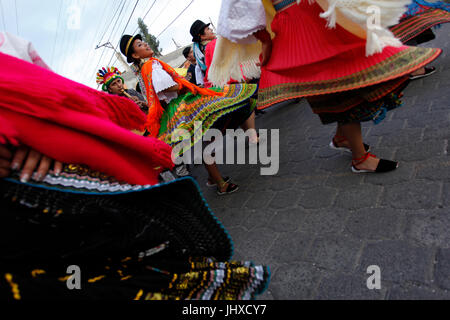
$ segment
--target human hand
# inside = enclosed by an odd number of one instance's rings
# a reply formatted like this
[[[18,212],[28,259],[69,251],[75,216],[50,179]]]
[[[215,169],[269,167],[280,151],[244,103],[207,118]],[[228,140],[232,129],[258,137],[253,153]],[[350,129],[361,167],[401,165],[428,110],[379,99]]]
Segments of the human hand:
[[[22,183],[28,182],[31,178],[37,181],[42,181],[49,171],[53,163],[53,170],[55,175],[59,175],[63,168],[63,163],[56,161],[28,147],[20,146],[14,153],[10,159],[10,167],[12,170],[16,170],[20,171],[20,179]],[[7,154],[4,155],[8,156]]]
[[[9,176],[11,168],[11,160],[13,156],[12,152],[5,146],[0,144],[0,178],[4,178],[8,176]]]
[[[256,65],[261,66],[265,66],[270,60],[272,52],[272,42],[271,37],[268,31],[264,29],[259,31],[254,34],[257,39],[261,41],[262,45],[262,55],[261,62]]]
[[[267,41],[269,42],[263,42],[262,45],[262,59],[260,65],[262,67],[266,65],[267,65],[270,60],[272,51],[272,41]]]

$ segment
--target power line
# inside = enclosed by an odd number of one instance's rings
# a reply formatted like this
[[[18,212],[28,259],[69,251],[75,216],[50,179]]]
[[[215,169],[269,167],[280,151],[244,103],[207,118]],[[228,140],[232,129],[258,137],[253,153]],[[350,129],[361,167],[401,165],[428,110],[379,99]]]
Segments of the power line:
[[[152,22],[152,23],[148,25],[149,30],[153,24],[161,17],[161,15],[169,5],[170,4],[171,4],[173,0],[171,0],[167,2],[165,7],[158,13],[156,17]]]
[[[3,27],[6,32],[6,23],[5,19],[3,6],[2,1],[3,0],[0,0],[0,8],[2,17]]]
[[[104,20],[104,32],[102,36],[102,37],[98,43],[101,43],[101,41],[106,33],[110,25],[106,22],[111,21],[112,21],[120,8],[120,1],[118,0],[114,0],[114,1],[113,5],[109,8],[111,8],[110,12],[115,14],[111,17],[113,18],[108,19],[107,10],[105,10],[102,17],[99,21],[98,27],[96,28],[97,32],[93,36],[92,40],[88,48],[89,48],[86,60],[87,62],[84,66],[80,74],[82,76],[80,77],[86,76],[87,71],[90,65],[89,62],[91,61],[90,59],[93,52],[95,52],[94,47],[97,38],[100,34],[102,32],[101,27]],[[115,8],[118,3],[118,5],[116,11],[114,12],[114,8]]]
[[[115,12],[113,8],[114,13],[107,24],[108,20],[109,19],[105,20],[105,28],[102,36],[99,40],[98,44],[100,44],[106,34],[108,30],[112,25],[114,20],[120,9],[124,4],[124,0],[119,0],[117,3],[117,7]],[[91,53],[95,52],[94,46],[95,40],[95,38],[94,38],[91,46],[89,47],[93,49],[89,51],[88,60],[89,61],[91,60],[89,60]],[[86,64],[85,69],[84,75],[88,74],[89,72],[86,68],[88,68],[88,64]],[[104,47],[102,54],[103,55],[105,51]],[[101,30],[98,31],[101,32]]]
[[[146,13],[142,19],[142,20],[146,20],[145,19],[153,7],[156,2],[156,0],[154,0],[151,6]],[[136,34],[136,33],[139,28],[138,26],[133,33],[133,35]]]
[[[115,55],[114,54],[115,53],[117,52],[117,48],[120,43],[120,39],[119,42],[116,48],[114,48],[114,52],[111,58],[109,63],[107,64],[110,65],[115,65],[116,62],[118,62],[118,60],[116,56],[113,64],[111,64],[111,62]],[[146,12],[143,18],[141,19],[145,19],[153,7],[156,2],[156,0],[154,0],[150,7]],[[125,32],[128,25],[133,15],[135,8],[130,16],[129,20],[126,27],[125,28],[121,36],[122,37]],[[133,32],[133,36],[139,28],[139,27]],[[136,6],[135,7],[136,9]]]
[[[158,39],[176,20],[192,5],[195,0],[191,0],[191,1],[183,11],[168,25],[156,38]]]
[[[71,54],[72,54],[74,50],[75,44],[77,44],[81,32],[79,28],[78,30],[72,30],[74,31],[74,35],[70,50],[68,51],[70,55]],[[81,24],[81,18],[83,17],[83,13],[85,10],[87,4],[87,0],[85,0],[81,9],[79,17],[80,19],[79,23]],[[63,71],[65,71],[71,65],[66,64],[64,67]],[[70,40],[69,43],[70,45]],[[80,27],[81,29],[81,26]]]
[[[63,53],[63,51],[65,47],[66,37],[68,28],[67,23],[64,28],[63,28],[64,22],[63,24],[64,19],[62,19],[60,28],[63,29],[63,32],[60,43],[59,50],[59,56],[61,57]],[[63,59],[60,58],[58,65],[54,70],[56,72],[61,69],[61,65],[63,64]],[[61,0],[64,2],[63,7],[63,12],[66,12],[68,8],[68,0]],[[56,54],[57,55],[58,57],[58,54]]]
[[[191,0],[191,1],[182,11],[164,30],[159,34],[157,38],[163,34],[181,15],[193,4],[194,0]],[[129,18],[128,22],[122,34],[122,35],[124,34],[129,23],[133,15],[135,9],[137,5],[137,2],[132,13]],[[111,63],[114,57],[116,50],[114,50],[115,51],[112,55],[109,61],[108,65]],[[120,39],[119,42],[115,49],[119,46],[120,42]],[[139,0],[136,1],[139,2]],[[149,9],[148,13],[150,11]]]
[[[111,37],[113,34],[117,24],[119,20],[119,18],[122,13],[126,3],[126,1],[124,0],[123,3],[123,4],[118,17],[114,25],[111,33],[108,39],[108,43],[110,41]],[[96,66],[94,70],[94,72],[91,78],[94,77],[97,72],[97,68],[98,69],[104,55],[106,50],[106,47],[104,47],[104,48]]]
[[[121,4],[121,2],[119,2],[119,4],[111,20],[111,23],[106,27],[102,36],[99,40],[98,44],[100,44],[101,43],[109,28],[109,25],[110,27],[112,23],[112,19],[113,21],[120,8]]]
[[[55,34],[55,38],[54,45],[52,50],[52,54],[51,58],[50,65],[53,65],[53,63],[55,51],[58,35],[59,29],[60,29],[59,26],[61,21],[62,13],[62,9],[63,1],[60,1],[59,15],[58,16],[57,25]]]
[[[17,0],[15,0],[15,7],[16,21],[16,25],[17,35],[20,35],[19,30],[18,15],[17,4]]]
[[[133,15],[140,0],[137,0],[131,14],[123,31],[120,37],[121,38],[124,35]],[[113,53],[108,63],[108,66],[111,63],[114,56],[114,53],[117,52],[117,48],[119,47],[120,43],[120,39],[119,39],[118,43],[115,48]]]

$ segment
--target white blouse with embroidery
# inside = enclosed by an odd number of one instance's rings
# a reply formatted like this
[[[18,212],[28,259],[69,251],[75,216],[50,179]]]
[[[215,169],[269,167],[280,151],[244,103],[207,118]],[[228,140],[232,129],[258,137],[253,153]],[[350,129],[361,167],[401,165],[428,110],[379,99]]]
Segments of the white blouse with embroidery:
[[[152,84],[157,95],[159,100],[168,103],[177,98],[178,96],[177,92],[162,93],[163,91],[177,85],[177,84],[167,72],[166,72],[158,61],[153,61],[152,66]]]
[[[226,1],[222,1],[218,26],[217,30],[217,34],[233,42],[236,42],[242,44],[255,42],[257,41],[253,34],[258,31],[266,28],[266,13],[261,0],[228,0]]]

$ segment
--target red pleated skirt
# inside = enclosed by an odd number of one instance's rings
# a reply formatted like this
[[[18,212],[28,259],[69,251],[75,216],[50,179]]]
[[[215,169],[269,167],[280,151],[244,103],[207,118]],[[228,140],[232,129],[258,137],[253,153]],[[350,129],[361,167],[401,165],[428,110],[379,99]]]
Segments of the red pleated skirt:
[[[402,46],[398,48],[394,47],[386,47],[381,53],[366,57],[366,40],[357,37],[339,26],[334,29],[326,28],[327,21],[319,17],[322,10],[318,4],[310,4],[306,1],[302,1],[299,5],[295,4],[277,13],[272,24],[272,29],[276,35],[273,41],[273,49],[270,61],[262,70],[259,93],[259,108],[263,109],[280,102],[296,98],[327,95],[374,86],[374,90],[380,91],[376,86],[385,82],[404,77],[417,69],[426,65],[438,57],[441,53],[441,49],[433,49]],[[326,112],[345,112],[353,105],[342,104],[340,108],[328,110],[322,106],[319,111],[313,109],[315,113]]]

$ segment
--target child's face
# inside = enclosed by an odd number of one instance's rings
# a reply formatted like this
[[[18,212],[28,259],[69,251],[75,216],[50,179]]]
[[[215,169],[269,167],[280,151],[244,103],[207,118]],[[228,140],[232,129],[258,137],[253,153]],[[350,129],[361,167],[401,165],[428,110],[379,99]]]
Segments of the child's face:
[[[132,55],[133,58],[138,59],[142,59],[149,58],[153,57],[154,52],[153,51],[148,44],[138,39],[134,41],[133,46],[134,53]]]
[[[187,61],[188,59],[191,63],[195,63],[196,61],[196,59],[195,59],[193,50],[191,49],[189,54],[187,58]]]

